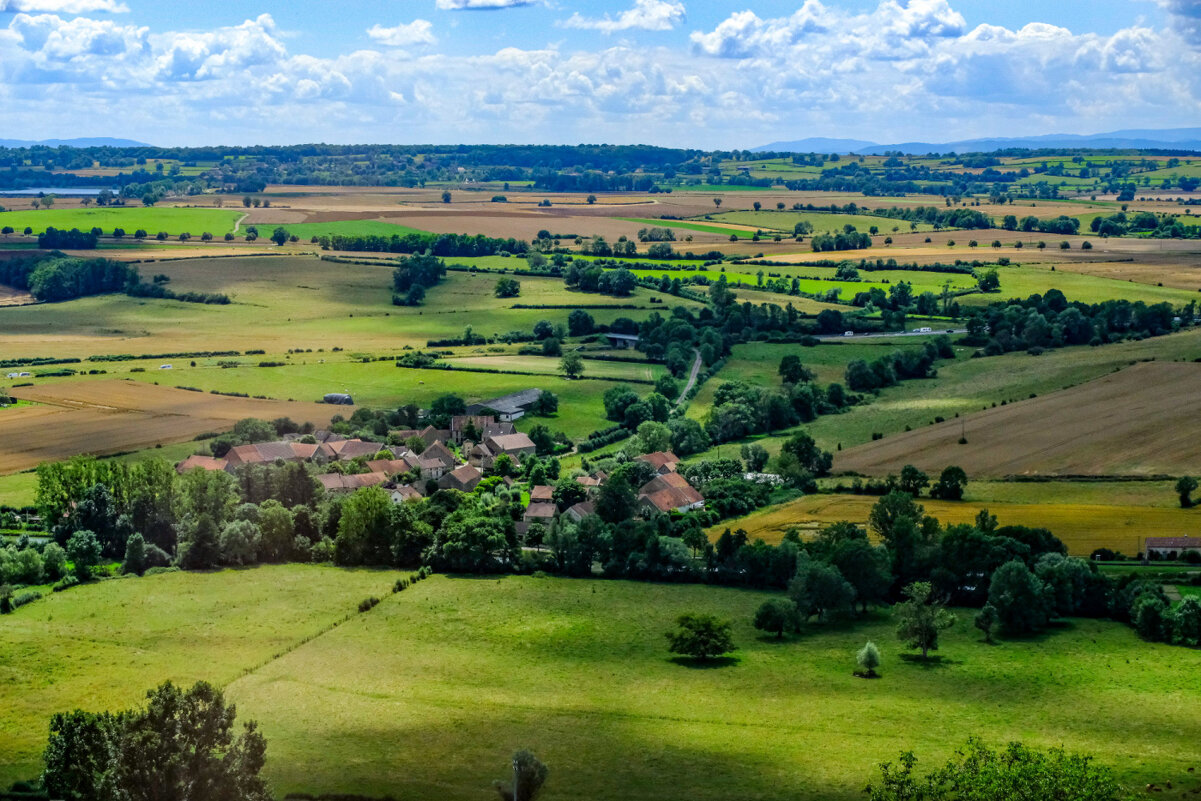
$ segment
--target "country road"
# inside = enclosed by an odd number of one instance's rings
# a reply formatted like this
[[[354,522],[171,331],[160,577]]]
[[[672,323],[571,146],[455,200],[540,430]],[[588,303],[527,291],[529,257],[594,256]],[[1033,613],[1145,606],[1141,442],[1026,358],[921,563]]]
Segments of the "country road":
[[[891,338],[926,337],[947,334],[960,334],[967,333],[966,329],[935,329],[929,332],[906,331],[902,332],[885,332],[856,334],[849,336],[844,334],[836,335],[822,335],[815,337],[822,341],[844,341],[877,338]]]
[[[681,405],[697,381],[701,365],[701,358],[699,350],[696,350],[687,385],[683,389],[677,399],[676,406]]]

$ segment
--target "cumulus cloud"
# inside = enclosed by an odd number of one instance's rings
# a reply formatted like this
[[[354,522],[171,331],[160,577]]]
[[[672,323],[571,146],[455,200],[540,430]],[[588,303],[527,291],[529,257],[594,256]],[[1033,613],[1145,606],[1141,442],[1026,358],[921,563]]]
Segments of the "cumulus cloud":
[[[436,0],[436,8],[440,10],[469,10],[500,9],[534,5],[539,0]]]
[[[685,19],[685,8],[683,3],[669,0],[636,0],[634,7],[621,12],[615,19],[607,14],[602,18],[590,18],[581,16],[578,12],[562,23],[562,27],[597,30],[607,34],[633,29],[656,31],[671,30]]]
[[[1181,36],[1196,46],[1201,46],[1201,0],[1163,0],[1164,5],[1170,13],[1174,24]]]
[[[101,12],[112,13],[126,13],[130,10],[128,6],[117,0],[0,0],[0,13],[7,12],[42,13],[75,15]]]
[[[415,45],[433,45],[438,41],[432,32],[432,25],[428,20],[417,19],[410,23],[402,24],[389,28],[376,24],[366,31],[368,36],[381,44],[392,47],[403,47]]]
[[[1182,35],[1177,14],[1169,26],[1132,25],[1104,35],[1036,22],[1013,28],[987,23],[969,29],[950,0],[880,0],[867,11],[851,12],[842,4],[808,0],[783,17],[742,9],[691,36],[691,46],[578,45],[439,53],[428,22],[369,28],[370,46],[355,51],[317,55],[288,51],[291,41],[268,14],[229,27],[177,32],[67,14],[19,13],[0,19],[0,104],[11,127],[59,137],[94,126],[96,119],[117,119],[129,129],[110,132],[169,143],[340,141],[636,141],[694,146],[741,147],[806,133],[895,140],[1120,128],[1136,117],[1148,125],[1201,125],[1201,52]],[[680,0],[626,0],[611,16],[589,19],[590,30],[617,31],[680,25],[674,11]],[[502,7],[504,0],[442,0],[449,7]],[[1196,5],[1166,0],[1186,12]]]

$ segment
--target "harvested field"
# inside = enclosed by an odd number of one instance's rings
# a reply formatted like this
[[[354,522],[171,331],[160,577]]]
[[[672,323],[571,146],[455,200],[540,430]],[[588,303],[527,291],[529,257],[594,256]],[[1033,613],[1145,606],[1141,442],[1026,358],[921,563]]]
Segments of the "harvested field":
[[[960,465],[971,475],[1135,475],[1196,473],[1201,467],[1195,443],[1201,427],[1194,408],[1201,389],[1201,365],[1190,363],[1141,363],[1081,385],[1033,399],[999,407],[846,450],[836,455],[835,470],[875,475],[897,473],[908,463],[934,474],[950,463]],[[964,445],[958,444],[961,434],[969,441]]]
[[[82,382],[61,382],[47,385],[16,388],[10,394],[24,400],[36,401],[39,405],[6,410],[4,418],[5,437],[0,442],[0,474],[28,469],[46,461],[66,459],[80,453],[106,455],[150,448],[160,444],[187,441],[204,432],[229,430],[238,419],[249,417],[268,419],[287,416],[299,422],[328,425],[335,408],[314,403],[269,401],[221,396],[130,381],[106,380]]]
[[[36,302],[35,298],[29,293],[0,284],[0,306],[12,306],[32,304]]]
[[[1049,529],[1066,544],[1071,555],[1087,557],[1097,548],[1107,548],[1132,556],[1140,552],[1147,536],[1194,536],[1201,525],[1201,515],[1195,510],[1142,506],[1048,503],[1037,504],[950,502],[921,498],[919,502],[928,514],[947,524],[972,523],[981,509],[986,508],[1003,525],[1022,525]],[[770,543],[779,543],[789,528],[799,528],[803,534],[810,533],[827,524],[845,520],[865,525],[872,507],[879,499],[871,496],[845,495],[812,495],[735,520],[727,521],[709,530],[710,539],[715,539],[726,529],[744,529],[751,539],[761,538]]]

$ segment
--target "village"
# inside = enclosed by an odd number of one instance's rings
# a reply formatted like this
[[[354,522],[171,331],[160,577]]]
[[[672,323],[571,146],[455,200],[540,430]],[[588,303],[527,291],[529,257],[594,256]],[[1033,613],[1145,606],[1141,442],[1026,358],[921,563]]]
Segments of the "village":
[[[234,475],[241,469],[253,466],[279,466],[289,463],[309,464],[315,477],[327,494],[350,494],[367,487],[382,487],[396,504],[419,500],[446,489],[471,494],[487,477],[496,476],[509,488],[519,486],[523,463],[536,456],[537,447],[527,434],[517,431],[514,423],[536,404],[543,391],[530,389],[467,406],[467,414],[450,416],[449,428],[408,429],[388,431],[387,441],[406,443],[397,445],[343,436],[328,430],[287,434],[275,441],[235,445],[221,457],[193,453],[174,468],[181,475],[193,470],[221,471]],[[536,544],[563,519],[576,523],[596,513],[596,496],[609,477],[603,470],[577,470],[573,480],[583,489],[581,501],[572,497],[557,503],[553,485],[528,481],[522,494],[526,509],[515,528],[524,539],[538,525],[538,535],[529,539]],[[704,497],[677,469],[680,459],[668,450],[632,457],[648,465],[653,477],[636,489],[638,516],[649,519],[659,514],[678,515],[704,508]]]

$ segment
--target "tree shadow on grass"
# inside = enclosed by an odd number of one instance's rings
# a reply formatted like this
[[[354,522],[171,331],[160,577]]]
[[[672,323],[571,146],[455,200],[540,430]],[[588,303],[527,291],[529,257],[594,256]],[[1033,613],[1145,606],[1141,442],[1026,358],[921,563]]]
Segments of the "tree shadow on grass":
[[[930,655],[924,658],[919,654],[901,654],[900,659],[904,662],[925,669],[930,669],[948,667],[957,664],[961,664],[961,661],[952,659],[939,655]]]
[[[717,657],[704,660],[700,660],[695,658],[682,656],[671,657],[669,661],[680,666],[699,670],[718,669],[735,666],[741,663],[740,657],[730,656]]]

